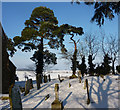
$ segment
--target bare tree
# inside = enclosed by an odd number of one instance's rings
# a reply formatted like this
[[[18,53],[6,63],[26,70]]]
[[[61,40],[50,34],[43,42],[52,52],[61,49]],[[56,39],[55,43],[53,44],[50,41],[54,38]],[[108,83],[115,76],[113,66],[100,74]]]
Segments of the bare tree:
[[[110,35],[108,40],[108,44],[109,52],[112,63],[112,73],[115,74],[115,61],[117,60],[118,56],[118,50],[119,52],[118,47],[118,38],[117,40],[116,36],[112,35]]]

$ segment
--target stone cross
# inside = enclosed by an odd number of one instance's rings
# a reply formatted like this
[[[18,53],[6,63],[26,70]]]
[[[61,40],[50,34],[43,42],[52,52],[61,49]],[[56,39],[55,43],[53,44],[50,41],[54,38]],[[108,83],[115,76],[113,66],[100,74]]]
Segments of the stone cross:
[[[79,83],[81,83],[81,71],[79,69],[78,74]]]
[[[17,109],[22,110],[21,96],[18,88],[16,85],[11,85],[9,89],[9,94],[10,106],[11,110],[12,110],[16,109],[17,110]]]
[[[25,84],[25,94],[23,95],[27,95],[29,93],[30,87],[30,79],[28,79]]]
[[[59,89],[59,84],[55,84],[55,100],[59,100],[59,91],[58,93]]]

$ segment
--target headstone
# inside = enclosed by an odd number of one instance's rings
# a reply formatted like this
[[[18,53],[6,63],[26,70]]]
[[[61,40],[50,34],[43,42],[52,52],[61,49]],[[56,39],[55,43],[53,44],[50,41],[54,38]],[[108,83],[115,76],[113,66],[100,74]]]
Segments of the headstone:
[[[61,82],[65,79],[61,79],[59,74],[58,73],[58,78],[61,84]]]
[[[51,80],[50,74],[48,75],[49,83]]]
[[[28,79],[30,80],[30,89],[35,88],[33,87],[33,83],[32,79]]]
[[[27,95],[29,93],[30,89],[30,79],[28,79],[25,84],[25,94],[23,95]]]
[[[41,75],[39,74],[37,74],[36,77],[37,89],[38,91],[40,88],[40,79]]]
[[[79,83],[81,83],[81,71],[79,69],[78,74]]]
[[[69,87],[70,89],[71,85],[69,82]]]
[[[52,103],[51,105],[52,107],[51,106],[52,110],[58,109],[56,110],[62,110],[63,108],[63,104],[59,99],[59,84],[55,84],[55,99]]]
[[[44,75],[44,83],[47,83],[47,77],[48,76]]]
[[[86,83],[87,91],[87,97],[88,95],[87,100],[87,104],[90,104],[89,92],[88,83],[88,79],[86,79]]]
[[[16,86],[12,84],[9,89],[9,94],[10,106],[11,110],[16,110],[14,109],[18,110],[16,109],[21,110],[22,110],[21,96],[19,90]]]
[[[86,79],[84,82],[84,89],[86,89]]]

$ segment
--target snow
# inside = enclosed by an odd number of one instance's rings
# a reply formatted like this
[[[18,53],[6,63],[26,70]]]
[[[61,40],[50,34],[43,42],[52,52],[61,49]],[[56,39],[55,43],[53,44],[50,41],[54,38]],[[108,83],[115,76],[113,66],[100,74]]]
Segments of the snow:
[[[21,93],[22,103],[23,108],[32,108],[33,110],[37,108],[51,108],[51,104],[54,100],[55,98],[54,87],[57,82],[59,85],[59,99],[64,102],[63,103],[64,108],[119,108],[119,104],[118,103],[119,101],[118,92],[120,92],[120,90],[118,87],[120,80],[119,75],[113,75],[105,76],[105,82],[101,77],[93,76],[95,77],[91,76],[90,77],[86,76],[82,79],[82,83],[79,83],[78,78],[74,79],[72,79],[64,78],[64,77],[69,76],[73,73],[67,72],[60,72],[55,71],[53,72],[48,72],[47,74],[51,73],[50,74],[52,78],[52,81],[50,82],[41,84],[41,86],[40,90],[37,90],[36,84],[35,80],[33,83],[34,88],[30,90],[30,93],[26,96],[25,97],[23,93]],[[87,77],[89,84],[89,91],[91,103],[88,106],[87,103],[87,89],[84,89],[84,81]],[[17,72],[17,74],[19,78],[19,82],[16,82],[16,85],[19,85],[24,86],[25,83],[24,72],[20,71],[22,72]],[[7,108],[9,107],[9,101],[1,101],[0,99],[0,107]],[[27,71],[26,72],[30,79],[31,77],[34,81],[35,79],[35,75],[33,72]],[[61,84],[58,79],[58,75],[59,73],[61,77],[62,75],[64,79],[64,80]],[[46,101],[45,98],[45,97],[48,93],[50,96]],[[69,87],[69,82],[71,85],[71,87]]]

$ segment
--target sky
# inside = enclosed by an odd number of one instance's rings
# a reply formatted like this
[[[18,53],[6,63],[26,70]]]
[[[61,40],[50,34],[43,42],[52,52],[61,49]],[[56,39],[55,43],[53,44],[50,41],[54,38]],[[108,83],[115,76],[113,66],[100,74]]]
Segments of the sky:
[[[84,28],[83,29],[84,33],[90,32],[91,33],[93,32],[97,34],[96,32],[98,32],[102,30],[107,34],[111,34],[118,35],[118,18],[117,14],[113,20],[114,21],[107,20],[106,18],[104,25],[101,27],[97,26],[95,22],[91,23],[90,21],[94,13],[94,9],[93,6],[88,6],[83,3],[82,3],[79,5],[74,3],[73,5],[69,2],[2,2],[2,25],[4,30],[6,34],[9,38],[13,38],[16,36],[20,36],[21,34],[22,29],[25,27],[24,22],[29,19],[33,9],[40,6],[45,6],[53,10],[54,13],[58,20],[58,25],[65,24],[67,24],[65,23],[75,26]],[[31,61],[30,58],[33,55],[34,51],[30,52],[21,52],[21,50],[18,50],[12,58],[10,58],[17,68],[26,68],[31,66],[35,63]],[[71,64],[70,61],[63,59],[62,60],[60,54],[59,56],[60,50],[51,50],[50,48],[51,51],[56,53],[58,58],[57,62],[58,64],[54,66],[53,70],[54,69],[62,69],[62,70],[66,69],[70,69]],[[66,47],[70,50],[73,48],[73,44],[69,43],[70,41],[68,36],[66,36],[65,39],[65,43]],[[78,37],[82,39],[85,36],[83,35]]]

